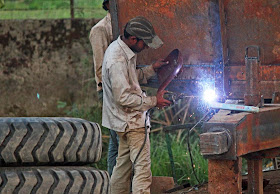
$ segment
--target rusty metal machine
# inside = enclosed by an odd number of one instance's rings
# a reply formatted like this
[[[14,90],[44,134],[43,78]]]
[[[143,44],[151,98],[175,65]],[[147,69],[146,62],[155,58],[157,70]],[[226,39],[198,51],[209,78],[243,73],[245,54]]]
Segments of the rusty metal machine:
[[[122,30],[125,24],[130,18],[140,15],[147,17],[153,24],[156,32],[164,42],[164,46],[156,50],[143,51],[139,57],[138,64],[146,64],[158,58],[165,56],[174,48],[178,48],[181,52],[184,63],[181,71],[178,75],[166,88],[170,91],[194,95],[198,95],[204,90],[204,86],[213,87],[221,101],[234,100],[240,104],[260,107],[259,113],[235,112],[228,110],[221,110],[203,126],[204,133],[200,135],[201,152],[209,161],[209,182],[208,189],[210,193],[241,193],[241,158],[246,158],[248,162],[248,193],[263,193],[262,159],[275,157],[280,155],[280,108],[279,104],[280,80],[280,0],[274,0],[156,0],[152,1],[146,0],[132,0],[128,1],[112,0],[110,4],[112,17],[113,33],[116,38]],[[148,85],[152,87],[158,87],[160,82],[155,78],[150,81]]]

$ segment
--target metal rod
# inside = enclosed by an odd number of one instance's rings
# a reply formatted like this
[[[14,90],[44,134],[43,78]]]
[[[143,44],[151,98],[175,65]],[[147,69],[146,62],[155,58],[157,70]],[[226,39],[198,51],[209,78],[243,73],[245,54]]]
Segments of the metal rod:
[[[251,112],[255,113],[259,112],[259,108],[257,107],[252,106],[248,106],[233,104],[228,104],[222,103],[214,102],[210,104],[211,109],[212,108],[219,109],[234,110],[239,111]]]
[[[271,107],[280,107],[280,104],[264,104],[264,106]]]

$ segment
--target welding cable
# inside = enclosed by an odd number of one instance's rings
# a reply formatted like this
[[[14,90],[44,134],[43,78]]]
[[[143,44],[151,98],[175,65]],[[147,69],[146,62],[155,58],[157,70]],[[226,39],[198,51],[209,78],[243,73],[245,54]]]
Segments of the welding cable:
[[[190,134],[193,129],[211,112],[211,110],[210,108],[209,110],[190,130],[187,130],[187,144],[188,150],[190,157],[191,164],[192,170],[196,180],[199,184],[200,185],[201,185],[203,184],[199,181],[196,173],[194,167],[193,159],[191,151],[190,140]]]
[[[132,164],[132,169],[131,184],[131,190],[132,188],[132,181],[134,174],[136,162],[140,155],[146,143],[147,138],[148,134],[147,122],[147,118],[149,118],[150,114],[150,113],[152,110],[153,109],[149,109],[146,113],[145,122],[145,137],[142,145],[133,163]]]
[[[199,181],[196,173],[194,167],[193,159],[191,151],[190,142],[190,130],[187,130],[187,144],[188,150],[190,157],[191,164],[193,173],[197,182],[200,184],[201,184],[200,181]]]

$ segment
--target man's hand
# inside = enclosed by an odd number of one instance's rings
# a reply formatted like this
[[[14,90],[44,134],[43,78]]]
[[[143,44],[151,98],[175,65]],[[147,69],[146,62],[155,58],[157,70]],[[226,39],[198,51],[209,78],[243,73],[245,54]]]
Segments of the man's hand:
[[[170,62],[168,61],[164,61],[164,59],[159,59],[154,63],[152,64],[154,71],[157,71],[157,69],[164,65],[166,65]]]
[[[157,93],[157,97],[156,95],[157,99],[157,102],[156,107],[161,108],[166,107],[164,106],[168,106],[173,102],[170,102],[170,101],[163,98],[164,93],[166,93],[166,91],[164,90],[162,91],[158,91]]]

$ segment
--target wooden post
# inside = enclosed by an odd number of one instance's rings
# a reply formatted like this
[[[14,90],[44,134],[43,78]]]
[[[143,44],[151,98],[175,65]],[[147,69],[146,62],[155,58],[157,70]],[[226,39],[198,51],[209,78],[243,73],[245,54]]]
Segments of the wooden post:
[[[242,179],[241,172],[242,162],[241,158],[239,158],[235,161],[229,160],[214,160],[210,159],[208,162],[208,193],[212,194],[234,193],[237,194],[242,192]]]
[[[118,17],[118,13],[117,0],[110,0],[109,6],[110,6],[111,21],[112,23],[113,39],[116,40],[120,34],[119,28]]]
[[[71,19],[74,19],[74,0],[70,0],[70,9]]]

